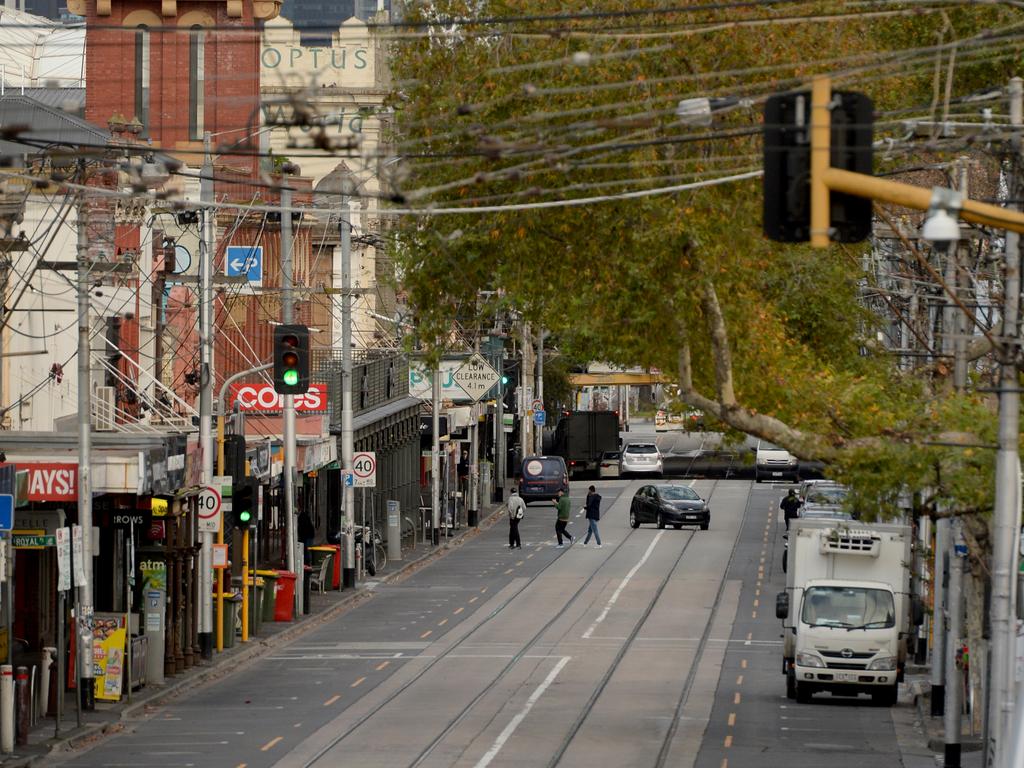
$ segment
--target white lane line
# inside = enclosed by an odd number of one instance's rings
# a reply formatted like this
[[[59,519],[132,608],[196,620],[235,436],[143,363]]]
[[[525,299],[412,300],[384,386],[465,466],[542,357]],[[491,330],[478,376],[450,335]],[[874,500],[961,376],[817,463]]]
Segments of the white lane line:
[[[504,745],[546,690],[553,682],[562,669],[570,661],[571,657],[562,657],[545,679],[537,688],[529,698],[521,711],[513,717],[509,723],[496,739],[490,748],[475,765],[475,768],[486,768],[500,752]]]
[[[639,561],[629,572],[624,578],[611,597],[599,616],[582,635],[582,639],[590,639],[598,624],[602,623],[617,600],[619,596],[627,584],[648,559],[654,548],[665,531],[661,530],[655,537]]]

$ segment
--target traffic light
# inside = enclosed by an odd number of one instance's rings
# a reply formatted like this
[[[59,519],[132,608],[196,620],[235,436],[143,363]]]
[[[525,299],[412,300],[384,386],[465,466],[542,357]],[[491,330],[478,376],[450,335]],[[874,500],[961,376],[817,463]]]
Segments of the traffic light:
[[[252,526],[256,517],[256,491],[254,478],[242,478],[235,480],[232,486],[231,511],[231,527],[246,530]]]
[[[784,242],[807,242],[811,234],[810,184],[811,180],[811,92],[800,92],[770,97],[764,106],[763,231],[769,239]],[[872,171],[873,103],[866,95],[853,92],[833,91],[830,107],[830,165],[834,168],[870,175]],[[850,243],[866,239],[871,234],[872,203],[870,199],[832,191],[829,195],[829,236],[832,241]]]
[[[310,383],[310,334],[307,326],[294,324],[276,326],[274,333],[274,388],[278,394],[303,394],[308,391]]]

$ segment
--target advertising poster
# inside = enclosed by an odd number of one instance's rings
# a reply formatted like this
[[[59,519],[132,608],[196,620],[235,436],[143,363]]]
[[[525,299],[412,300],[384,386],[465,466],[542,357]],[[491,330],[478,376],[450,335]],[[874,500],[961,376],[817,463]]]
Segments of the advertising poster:
[[[95,696],[97,700],[116,701],[120,699],[123,682],[125,645],[127,637],[127,618],[126,614],[96,613],[94,617],[94,660]]]

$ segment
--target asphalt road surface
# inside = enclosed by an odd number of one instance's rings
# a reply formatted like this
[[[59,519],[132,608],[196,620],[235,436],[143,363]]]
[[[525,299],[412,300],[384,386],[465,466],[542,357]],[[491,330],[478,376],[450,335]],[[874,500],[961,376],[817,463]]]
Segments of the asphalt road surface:
[[[643,480],[594,481],[603,497],[602,548],[581,546],[586,523],[579,514],[588,481],[572,483],[574,546],[554,547],[554,506],[531,504],[521,527],[524,549],[508,551],[505,520],[400,583],[379,586],[372,600],[236,673],[172,703],[86,751],[60,758],[68,766],[259,768],[439,766],[653,766],[766,767],[902,765],[890,711],[861,700],[817,698],[802,707],[785,700],[774,595],[782,586],[780,527],[776,507],[783,490],[739,480],[684,480],[711,501],[711,530],[628,528],[628,503]]]

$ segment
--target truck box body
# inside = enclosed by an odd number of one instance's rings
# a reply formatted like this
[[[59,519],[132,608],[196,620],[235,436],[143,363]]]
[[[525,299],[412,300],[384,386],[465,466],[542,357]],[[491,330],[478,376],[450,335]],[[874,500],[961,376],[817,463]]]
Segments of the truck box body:
[[[620,442],[619,437],[619,425],[617,413],[608,411],[572,411],[564,414],[556,426],[552,453],[564,457],[570,476],[575,472],[596,471],[603,452],[618,450]]]
[[[911,629],[911,602],[909,587],[912,535],[907,525],[867,525],[862,523],[796,519],[790,529],[787,577],[788,612],[784,620],[784,671],[793,677],[787,680],[787,692],[803,699],[820,689],[838,693],[870,692],[886,700],[895,700],[896,683],[905,661],[907,636]]]

